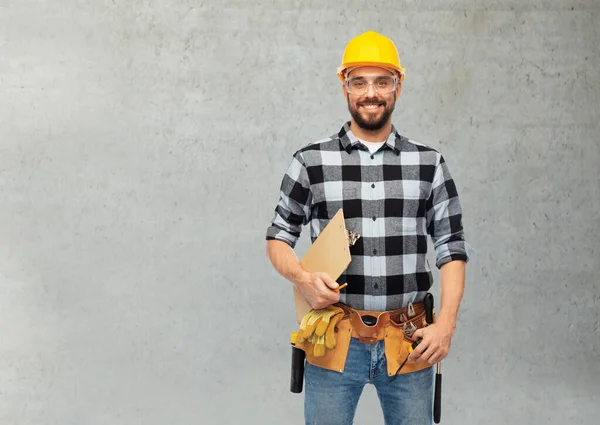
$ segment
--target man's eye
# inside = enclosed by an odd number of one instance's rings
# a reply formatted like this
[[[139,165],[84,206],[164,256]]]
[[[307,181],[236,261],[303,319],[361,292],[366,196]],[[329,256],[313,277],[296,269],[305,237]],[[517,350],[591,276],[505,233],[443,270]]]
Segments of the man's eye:
[[[366,84],[362,81],[355,81],[351,82],[351,84],[354,88],[355,87],[359,88],[364,86]]]

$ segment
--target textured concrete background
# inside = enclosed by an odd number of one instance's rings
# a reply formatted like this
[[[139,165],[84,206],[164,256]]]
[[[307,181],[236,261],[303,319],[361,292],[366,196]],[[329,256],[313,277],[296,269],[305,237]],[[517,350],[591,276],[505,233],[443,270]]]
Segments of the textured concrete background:
[[[393,121],[404,135],[439,148],[446,157],[462,198],[466,236],[478,253],[469,266],[466,291],[451,354],[444,364],[443,424],[592,424],[600,417],[600,107],[600,0],[509,1],[456,0],[348,2],[251,0],[200,1],[180,0],[66,0],[48,1],[0,0],[0,395],[0,425],[157,424],[302,424],[302,396],[289,393],[290,349],[287,336],[295,327],[290,286],[274,272],[264,254],[264,234],[276,204],[280,180],[295,149],[336,132],[349,115],[335,73],[348,39],[371,28],[395,39],[408,75]],[[359,405],[355,424],[383,423],[375,391],[368,386]],[[307,228],[296,252],[301,256],[308,246]]]

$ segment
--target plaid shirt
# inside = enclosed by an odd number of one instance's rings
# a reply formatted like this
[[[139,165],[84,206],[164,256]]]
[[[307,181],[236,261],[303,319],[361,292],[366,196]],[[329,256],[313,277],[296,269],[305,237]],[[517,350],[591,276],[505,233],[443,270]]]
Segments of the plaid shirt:
[[[443,156],[434,149],[401,136],[394,127],[385,144],[372,155],[350,130],[350,123],[346,123],[339,133],[329,138],[307,145],[295,153],[281,184],[280,198],[271,224],[265,238],[284,241],[294,248],[301,232],[302,226],[310,223],[311,238],[313,242],[339,209],[343,209],[347,229],[358,232],[361,236],[351,249],[351,263],[337,281],[349,285],[341,292],[341,301],[356,309],[383,311],[403,307],[410,302],[421,302],[434,281],[427,258],[427,234],[431,236],[436,252],[436,267],[454,260],[468,261],[471,249],[464,237],[461,208],[456,188]]]

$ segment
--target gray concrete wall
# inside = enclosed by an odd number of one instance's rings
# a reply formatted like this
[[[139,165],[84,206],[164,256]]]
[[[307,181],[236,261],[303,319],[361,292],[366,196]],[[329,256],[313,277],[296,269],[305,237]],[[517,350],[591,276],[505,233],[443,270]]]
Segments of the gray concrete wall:
[[[10,425],[191,424],[302,424],[302,396],[289,393],[290,349],[287,336],[295,327],[290,285],[278,277],[264,256],[264,234],[277,200],[280,179],[295,149],[337,131],[348,115],[335,72],[348,39],[371,28],[395,39],[408,75],[393,121],[402,133],[443,151],[461,193],[467,237],[478,253],[468,267],[467,288],[450,356],[444,363],[443,424],[597,424],[600,411],[600,230],[600,4],[599,0],[503,1],[456,0],[349,2],[301,1],[1,0],[0,5],[0,423]],[[360,403],[355,424],[372,424],[382,417],[374,390],[367,388]],[[309,244],[306,230],[296,252],[301,255]]]

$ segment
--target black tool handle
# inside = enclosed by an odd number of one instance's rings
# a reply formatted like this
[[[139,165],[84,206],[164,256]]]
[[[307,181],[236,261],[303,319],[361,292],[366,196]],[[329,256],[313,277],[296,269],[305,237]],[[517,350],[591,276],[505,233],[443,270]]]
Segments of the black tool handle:
[[[304,351],[292,345],[292,357],[291,376],[291,380],[290,391],[293,393],[301,393],[303,388],[304,369],[305,355]]]
[[[436,424],[440,422],[441,414],[441,397],[442,381],[442,377],[441,373],[436,373],[435,380],[434,408],[434,421]]]
[[[433,296],[431,293],[427,293],[425,296],[424,300],[424,304],[426,316],[426,321],[429,325],[433,323],[433,318],[434,300]]]

